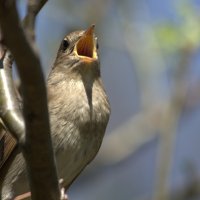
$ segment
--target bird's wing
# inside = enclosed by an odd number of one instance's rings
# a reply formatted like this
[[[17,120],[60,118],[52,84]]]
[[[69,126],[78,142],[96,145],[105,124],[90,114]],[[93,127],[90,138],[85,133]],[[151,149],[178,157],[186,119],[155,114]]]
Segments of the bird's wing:
[[[9,156],[15,148],[17,144],[16,140],[14,139],[10,133],[6,130],[4,128],[0,122],[0,171],[2,167],[6,161],[9,157]]]

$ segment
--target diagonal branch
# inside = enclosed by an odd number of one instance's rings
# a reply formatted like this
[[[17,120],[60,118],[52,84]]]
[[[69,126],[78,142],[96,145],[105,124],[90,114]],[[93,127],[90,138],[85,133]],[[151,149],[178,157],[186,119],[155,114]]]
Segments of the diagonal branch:
[[[37,15],[45,4],[46,4],[47,0],[42,0],[38,1],[32,0],[30,0],[28,1],[27,14],[24,20],[24,25],[28,28],[27,26],[29,26],[29,27],[33,32],[34,30],[35,20]]]
[[[39,12],[45,4],[48,1],[46,0],[38,0],[40,1],[34,0],[29,0],[28,3],[27,10],[27,14],[24,19],[23,21],[23,25],[25,29],[26,30],[29,37],[30,37],[31,41],[34,41],[35,39],[35,23],[36,17]]]
[[[160,142],[158,165],[158,173],[156,179],[156,188],[154,196],[154,200],[166,200],[170,199],[169,179],[171,171],[172,163],[172,159],[174,150],[174,146],[177,128],[181,113],[185,104],[186,96],[187,88],[186,90],[185,76],[189,66],[189,61],[193,50],[189,45],[181,49],[181,59],[174,74],[175,75],[174,79],[173,88],[169,105],[165,113],[164,119],[161,123],[160,129],[161,133]]]
[[[53,155],[52,144],[50,136],[50,129],[48,117],[47,98],[44,76],[43,77],[40,61],[34,47],[34,37],[30,37],[30,33],[34,33],[35,16],[39,11],[46,1],[33,1],[29,0],[28,7],[28,16],[26,20],[25,27],[31,30],[28,34],[28,38],[25,34],[20,24],[16,7],[15,1],[11,1],[7,2],[3,0],[0,0],[0,23],[4,37],[4,43],[11,51],[15,59],[22,84],[23,104],[23,112],[25,123],[26,138],[25,143],[18,137],[27,165],[32,195],[32,199],[40,200],[45,199],[54,200],[59,199],[59,194],[57,177]]]
[[[0,98],[0,116],[4,123],[8,129],[13,135],[16,138],[22,138],[19,140],[23,140],[25,138],[23,138],[25,130],[24,124],[24,120],[22,116],[21,109],[19,109],[19,102],[17,98],[16,89],[13,82],[12,73],[12,65],[14,60],[12,55],[9,50],[8,51],[4,45],[0,43],[0,93],[1,93]],[[28,11],[23,21],[23,25],[27,30],[31,29],[33,34],[34,33],[34,29],[35,19],[37,15],[41,9],[47,1],[48,0],[42,0],[38,2],[33,1],[29,1]],[[0,42],[4,39],[3,38],[1,31],[0,34]],[[32,21],[32,27],[30,26],[31,22]]]

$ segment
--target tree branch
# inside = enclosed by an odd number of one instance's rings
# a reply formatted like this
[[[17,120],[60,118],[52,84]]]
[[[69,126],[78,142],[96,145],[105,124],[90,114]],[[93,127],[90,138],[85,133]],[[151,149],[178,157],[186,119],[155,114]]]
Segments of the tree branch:
[[[161,132],[159,152],[158,167],[158,173],[157,173],[154,198],[156,200],[166,200],[170,199],[169,179],[171,171],[173,153],[174,151],[174,146],[177,129],[178,123],[179,122],[181,113],[185,104],[187,89],[185,79],[186,73],[189,67],[189,61],[193,50],[190,46],[188,47],[184,47],[181,51],[181,58],[179,63],[174,74],[174,79],[173,88],[168,108],[165,113],[164,120],[161,121],[160,132]]]
[[[24,120],[22,116],[21,109],[19,109],[19,102],[16,96],[16,89],[13,82],[12,73],[12,65],[14,60],[12,55],[9,50],[8,51],[4,45],[0,43],[0,89],[1,94],[0,99],[0,115],[4,123],[8,129],[13,135],[16,139],[22,138],[19,140],[24,140],[25,130],[24,124]],[[27,14],[24,19],[23,22],[23,26],[28,30],[29,30],[29,28],[34,35],[34,29],[35,19],[37,15],[41,9],[47,1],[48,0],[42,0],[38,2],[33,1],[29,1],[28,9]],[[0,42],[4,39],[2,35],[1,30],[0,31]],[[32,23],[30,22],[33,21]],[[34,41],[34,36],[33,39]]]
[[[25,129],[24,124],[24,120],[22,116],[21,110],[19,105],[19,101],[16,96],[15,89],[13,82],[12,75],[12,67],[11,69],[12,61],[12,55],[8,51],[2,55],[2,57],[0,60],[0,109],[0,115],[3,120],[4,123],[10,132],[14,135],[16,139],[19,138],[21,139],[19,140],[23,140],[24,132]]]
[[[25,29],[26,30],[29,37],[30,37],[31,41],[34,41],[35,39],[35,23],[36,17],[39,12],[45,4],[48,1],[46,0],[38,0],[40,1],[33,0],[29,0],[28,3],[27,10],[27,14],[24,19],[23,21],[23,25]]]
[[[47,97],[44,77],[42,71],[40,61],[34,47],[34,27],[36,15],[45,3],[47,1],[33,1],[29,0],[28,7],[28,13],[24,24],[28,32],[28,38],[25,34],[20,24],[16,7],[15,1],[6,2],[5,0],[0,0],[0,23],[2,30],[4,43],[10,50],[15,58],[20,77],[22,83],[23,105],[23,113],[25,121],[25,128],[26,132],[25,141],[20,140],[20,135],[16,135],[21,146],[27,164],[27,168],[29,176],[32,198],[33,199],[41,200],[45,199],[54,200],[59,199],[59,190],[57,177],[53,155],[52,144],[50,136],[50,129],[48,117]],[[33,33],[32,37],[30,33]]]

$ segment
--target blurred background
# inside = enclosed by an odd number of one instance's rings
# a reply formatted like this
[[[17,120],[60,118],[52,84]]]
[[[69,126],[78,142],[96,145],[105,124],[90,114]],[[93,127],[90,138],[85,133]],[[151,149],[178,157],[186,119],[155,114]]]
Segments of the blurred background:
[[[73,30],[86,29],[92,24],[96,23],[96,33],[99,41],[102,78],[111,103],[112,113],[103,144],[98,155],[95,160],[72,185],[68,193],[71,200],[187,200],[200,200],[200,1],[196,0],[108,0],[52,0],[47,3],[40,13],[37,19],[37,40],[45,74],[49,72],[55,58],[57,50],[64,35]],[[25,12],[25,1],[21,0],[18,7],[22,18]]]

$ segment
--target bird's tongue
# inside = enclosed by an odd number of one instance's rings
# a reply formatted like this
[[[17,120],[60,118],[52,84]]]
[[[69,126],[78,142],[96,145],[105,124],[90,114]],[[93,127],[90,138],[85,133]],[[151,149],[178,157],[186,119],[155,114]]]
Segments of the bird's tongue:
[[[79,40],[77,44],[77,52],[79,56],[84,56],[88,57],[93,58],[94,43],[93,38],[94,30],[94,26],[92,26],[88,29],[87,29],[83,35]]]

